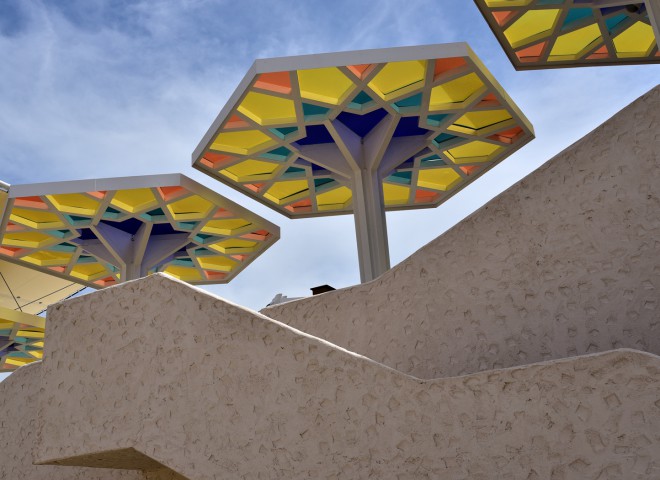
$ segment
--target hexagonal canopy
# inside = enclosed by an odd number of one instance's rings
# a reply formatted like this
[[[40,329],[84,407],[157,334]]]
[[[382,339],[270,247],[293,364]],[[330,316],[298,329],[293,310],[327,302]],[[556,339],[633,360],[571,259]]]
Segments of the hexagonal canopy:
[[[383,209],[394,210],[437,206],[532,139],[533,131],[528,121],[467,45],[459,43],[256,60],[193,154],[194,167],[235,188],[291,218],[317,216],[355,212],[363,280],[373,278],[389,267]]]
[[[180,174],[164,175],[102,179],[12,186],[2,222],[1,258],[91,287],[100,288],[159,271],[194,284],[227,283],[279,238],[279,228],[261,217]]]
[[[45,318],[0,306],[0,372],[10,372],[19,367],[41,359],[43,355],[45,324]]]
[[[643,2],[634,2],[618,0],[474,0],[517,70],[544,68],[627,64],[660,63],[660,56],[657,39],[660,35],[658,24],[660,13],[660,0],[647,0]]]

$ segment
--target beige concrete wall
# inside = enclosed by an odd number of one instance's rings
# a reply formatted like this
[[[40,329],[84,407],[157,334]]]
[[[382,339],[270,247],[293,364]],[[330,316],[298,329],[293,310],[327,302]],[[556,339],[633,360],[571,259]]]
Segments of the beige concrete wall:
[[[142,480],[146,477],[140,472],[104,470],[90,468],[45,466],[33,465],[34,448],[37,441],[37,429],[38,421],[37,414],[41,375],[41,363],[34,363],[17,370],[0,384],[0,479],[53,480]]]
[[[424,378],[451,376],[627,347],[660,354],[660,86],[656,88],[472,215],[373,282],[261,310],[264,314],[407,373]]]
[[[50,308],[40,411],[43,420],[37,457],[41,460],[108,465],[118,460],[125,468],[130,460],[116,452],[137,451],[136,460],[154,459],[190,479],[416,479],[435,478],[468,479],[647,479],[660,477],[660,356],[625,350],[446,379],[418,380],[162,275],[156,275],[77,298]]]

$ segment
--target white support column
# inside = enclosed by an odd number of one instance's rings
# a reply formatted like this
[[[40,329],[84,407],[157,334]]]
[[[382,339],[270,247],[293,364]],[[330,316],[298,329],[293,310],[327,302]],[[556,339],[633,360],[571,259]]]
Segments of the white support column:
[[[390,266],[386,221],[381,183],[376,172],[365,170],[356,171],[352,182],[354,215],[357,240],[361,282],[366,282],[374,279],[388,270]]]
[[[126,280],[134,280],[142,277],[146,275],[145,269],[143,267],[143,260],[153,225],[149,223],[146,223],[141,226],[131,239],[131,245],[129,257],[125,259],[126,265]]]
[[[166,235],[153,236],[149,239],[147,248],[141,260],[141,276],[146,276],[149,269],[159,264],[190,243],[189,235],[186,233],[174,233]]]
[[[352,197],[361,282],[371,281],[385,272],[390,268],[389,253],[383,194],[378,168],[381,160],[387,149],[390,140],[398,122],[398,117],[389,116],[376,126],[364,140],[340,122],[336,121],[329,121],[324,124],[334,139],[338,150],[343,158],[342,167],[348,167],[347,175],[351,180]],[[338,164],[339,155],[333,155],[333,163]]]
[[[188,234],[184,233],[175,233],[159,236],[151,236],[153,225],[144,223],[135,234],[127,233],[107,224],[101,223],[91,228],[100,240],[76,242],[99,258],[113,264],[109,257],[113,257],[115,261],[122,265],[122,281],[134,280],[146,276],[150,268],[163,258],[181,249],[189,243]]]
[[[333,155],[328,163],[340,164],[343,170],[349,166],[348,175],[351,179],[351,183],[361,282],[371,281],[390,269],[389,251],[382,183],[382,171],[390,170],[425,147],[426,142],[418,139],[392,139],[400,118],[395,115],[387,115],[362,139],[339,121],[329,121],[324,124],[335,141],[338,152]],[[339,153],[343,158],[341,162]]]

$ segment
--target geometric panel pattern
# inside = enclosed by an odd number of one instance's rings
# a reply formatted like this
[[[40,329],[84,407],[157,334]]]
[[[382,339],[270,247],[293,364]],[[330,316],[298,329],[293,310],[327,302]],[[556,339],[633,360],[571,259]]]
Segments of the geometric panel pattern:
[[[3,220],[0,254],[2,258],[95,288],[100,288],[156,272],[164,272],[192,284],[226,283],[274,243],[279,237],[279,228],[264,219],[182,175],[166,175],[12,186]]]
[[[45,318],[5,308],[0,306],[0,372],[10,372],[21,366],[40,360],[43,356]]]
[[[194,167],[271,207],[290,218],[352,212],[355,174],[349,165],[358,166],[365,150],[381,151],[379,172],[385,208],[391,210],[437,206],[533,138],[531,125],[466,44],[449,44],[259,60],[254,65],[216,120],[192,157]]]
[[[660,63],[652,9],[660,7],[653,7],[651,0],[623,5],[618,1],[574,0],[474,0],[517,70],[527,69],[597,65]]]

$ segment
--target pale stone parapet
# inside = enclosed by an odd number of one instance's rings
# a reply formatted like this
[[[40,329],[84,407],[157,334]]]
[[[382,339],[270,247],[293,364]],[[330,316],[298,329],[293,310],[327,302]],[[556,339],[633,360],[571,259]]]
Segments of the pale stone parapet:
[[[625,475],[626,479],[648,479],[660,475],[657,453],[660,443],[660,358],[652,354],[622,350],[458,377],[422,380],[404,374],[163,275],[156,275],[61,303],[49,310],[49,326],[40,403],[42,423],[37,458],[43,462],[68,460],[69,464],[112,464],[118,451],[132,449],[189,479],[262,478],[373,478],[384,479],[407,478],[593,478]]]

